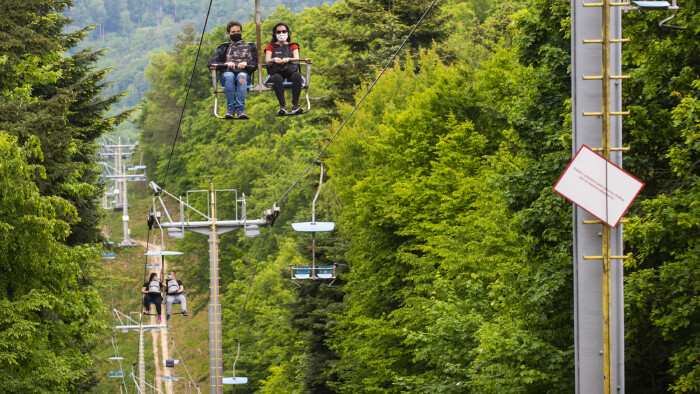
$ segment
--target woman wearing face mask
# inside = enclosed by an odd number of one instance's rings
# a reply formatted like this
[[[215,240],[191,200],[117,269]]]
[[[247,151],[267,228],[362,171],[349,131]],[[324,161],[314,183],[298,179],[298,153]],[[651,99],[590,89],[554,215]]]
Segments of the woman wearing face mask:
[[[277,115],[294,115],[303,113],[303,109],[298,104],[303,82],[301,74],[297,62],[291,62],[290,59],[299,58],[299,44],[291,42],[291,32],[287,25],[283,23],[278,23],[272,30],[272,39],[265,49],[266,61],[270,77],[269,81],[272,85],[280,105]],[[291,111],[287,111],[286,101],[284,95],[284,88],[283,83],[285,80],[292,83],[292,106]]]
[[[158,316],[158,321],[161,322],[162,321],[161,314],[161,305],[163,301],[161,294],[161,290],[162,284],[158,280],[156,273],[151,273],[149,277],[149,281],[144,283],[141,291],[144,296],[143,300],[144,310],[144,314],[149,314],[150,303],[152,302],[155,303],[156,309]]]
[[[182,282],[175,277],[175,271],[170,271],[165,282],[166,290],[167,288],[166,303],[166,319],[169,320],[171,315],[172,306],[175,301],[179,301],[181,306],[181,313],[183,316],[187,316],[186,305],[186,300],[184,294],[184,287]]]

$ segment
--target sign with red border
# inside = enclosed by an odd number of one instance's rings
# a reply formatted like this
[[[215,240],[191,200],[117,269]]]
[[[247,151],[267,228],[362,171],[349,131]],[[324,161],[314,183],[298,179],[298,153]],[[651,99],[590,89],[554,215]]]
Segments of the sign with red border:
[[[615,228],[644,185],[644,183],[584,145],[583,145],[576,154],[553,188],[553,190],[611,227]]]

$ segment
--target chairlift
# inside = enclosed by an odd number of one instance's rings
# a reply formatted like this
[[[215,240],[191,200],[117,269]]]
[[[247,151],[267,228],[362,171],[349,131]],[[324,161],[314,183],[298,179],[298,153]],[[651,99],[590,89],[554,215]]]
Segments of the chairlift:
[[[104,259],[115,259],[115,253],[103,253],[102,255],[101,253],[101,258]]]
[[[124,376],[123,371],[109,371],[107,375],[111,378],[123,378]]]
[[[294,280],[334,279],[329,285],[330,287],[336,279],[336,265],[316,266],[315,253],[315,233],[332,231],[335,226],[333,222],[315,222],[315,204],[322,188],[323,174],[323,163],[318,161],[314,163],[320,166],[320,178],[317,192],[312,203],[312,218],[311,222],[292,223],[293,230],[300,232],[311,232],[312,236],[312,266],[290,266],[290,272],[292,281],[299,286]]]
[[[124,359],[123,357],[115,356],[114,357],[110,357],[107,359],[114,361],[122,360]]]
[[[221,382],[226,385],[244,384],[248,383],[248,377],[236,377],[235,371],[235,367],[238,359],[240,355],[240,341],[234,337],[234,339],[237,343],[237,354],[232,367],[233,377],[224,377]]]
[[[310,110],[311,106],[308,92],[312,63],[311,59],[305,58],[289,59],[305,66],[305,72],[302,76],[302,91],[304,92],[306,103],[306,108],[300,113],[277,114],[277,116],[289,116],[305,114]],[[219,73],[218,68],[211,70],[212,76],[212,82],[214,97],[214,116],[219,119],[234,120],[245,120],[249,117],[243,118],[239,117],[227,118],[218,114],[218,94],[225,94],[225,90],[219,86]],[[251,84],[247,85],[248,92],[262,92],[273,91],[273,83],[269,82],[270,76],[268,75],[263,82],[260,77],[257,86]],[[286,80],[283,84],[286,91],[292,88],[292,82]],[[268,66],[263,66],[258,68],[258,73],[262,73],[262,69]],[[224,65],[215,63],[211,66],[219,67]]]
[[[670,3],[664,0],[633,0],[632,3],[639,9],[647,11],[668,10],[673,11],[672,15],[666,18],[659,22],[659,27],[668,29],[677,30],[683,30],[686,28],[682,26],[669,25],[665,23],[671,20],[675,17],[676,11],[680,8],[677,4],[677,0],[674,0]]]
[[[164,362],[166,368],[175,368],[173,367],[181,361],[177,359],[176,359],[167,359],[162,361]]]
[[[260,0],[255,0],[255,13],[254,18],[256,27],[257,67],[257,85],[247,85],[248,92],[256,92],[260,93],[269,91],[273,91],[271,82],[269,84],[269,75],[263,82],[262,71],[267,66],[263,64],[262,31],[261,33],[262,20],[260,6]],[[300,113],[289,113],[276,116],[288,116],[304,114],[308,112],[311,108],[308,91],[310,85],[311,69],[312,59],[304,58],[290,59],[290,61],[298,62],[300,66],[304,66],[305,71],[302,75],[302,90],[304,91],[307,107]],[[219,64],[212,64],[216,66],[212,71],[212,81],[214,97],[214,116],[219,119],[226,119],[231,120],[246,119],[237,116],[233,118],[226,118],[218,115],[218,93],[226,93],[222,88],[220,89],[218,83],[218,70]],[[285,89],[291,89],[292,84],[289,80],[283,83]]]
[[[172,251],[148,251],[144,254],[147,256],[165,256],[180,255],[184,254],[182,252]]]

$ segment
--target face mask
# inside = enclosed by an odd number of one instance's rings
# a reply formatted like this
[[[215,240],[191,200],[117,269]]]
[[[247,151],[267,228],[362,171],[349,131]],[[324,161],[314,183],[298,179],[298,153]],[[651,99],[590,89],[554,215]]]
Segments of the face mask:
[[[158,277],[154,277],[153,280],[153,281],[157,281],[158,279]]]
[[[286,41],[288,38],[289,37],[287,33],[281,33],[276,35],[278,41],[281,42],[286,42]]]
[[[172,277],[172,275],[168,275],[168,279],[170,280],[174,279]]]
[[[241,40],[242,38],[242,33],[237,33],[233,34],[230,34],[230,38],[233,42],[237,42]]]

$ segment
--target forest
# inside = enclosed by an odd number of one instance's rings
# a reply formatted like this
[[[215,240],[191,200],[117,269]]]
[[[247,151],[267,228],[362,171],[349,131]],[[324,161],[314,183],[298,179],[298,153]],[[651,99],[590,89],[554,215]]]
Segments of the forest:
[[[431,3],[423,0],[310,2],[303,6],[276,1],[266,4],[263,38],[279,20],[287,23],[303,57],[314,59],[309,94],[313,110],[302,116],[276,117],[277,101],[273,93],[249,93],[245,104],[250,121],[225,121],[214,118],[209,57],[225,39],[225,22],[236,17],[243,23],[243,40],[255,41],[251,0],[235,13],[216,11],[199,48],[206,3],[171,0],[110,2],[58,0],[8,0],[0,3],[0,250],[0,384],[10,392],[72,392],[112,390],[98,373],[98,355],[111,334],[107,283],[111,274],[99,260],[109,216],[99,206],[104,187],[95,155],[101,135],[118,135],[117,127],[139,110],[134,124],[149,179],[175,195],[216,186],[245,192],[248,215],[256,217],[278,201],[282,214],[259,238],[246,238],[242,232],[227,233],[220,238],[223,322],[224,370],[230,373],[237,340],[242,344],[235,372],[250,379],[235,392],[286,393],[417,393],[574,392],[572,205],[551,189],[572,158],[570,3],[554,0],[438,0],[380,79],[376,79]],[[625,380],[628,393],[700,392],[700,90],[700,17],[696,2],[681,2],[673,22],[685,30],[660,29],[658,23],[668,12],[624,12],[623,72],[632,76],[623,82],[623,105],[631,114],[623,118],[624,169],[646,183],[624,223],[625,263]],[[102,62],[106,51],[98,41],[117,31],[146,29],[169,19],[172,43],[154,39],[155,52],[126,43],[119,51],[148,59],[144,73],[119,81]],[[168,246],[185,254],[172,259],[188,288],[192,312],[206,314],[209,285],[207,237],[188,232],[183,240],[168,240]],[[308,167],[330,141],[322,157],[326,176],[315,210],[316,220],[336,223],[334,231],[315,235],[317,265],[338,265],[338,279],[329,287],[327,281],[290,281],[290,265],[309,265],[311,236],[292,230],[291,223],[309,221],[319,179],[318,166]],[[151,193],[135,186],[134,236],[153,239],[145,224]],[[125,89],[143,79],[143,99],[124,104]],[[121,16],[91,27],[70,21],[100,14]],[[206,356],[191,353],[187,363],[209,364]],[[217,212],[223,218],[236,214],[229,204]],[[139,297],[136,285],[122,293],[131,299]]]

